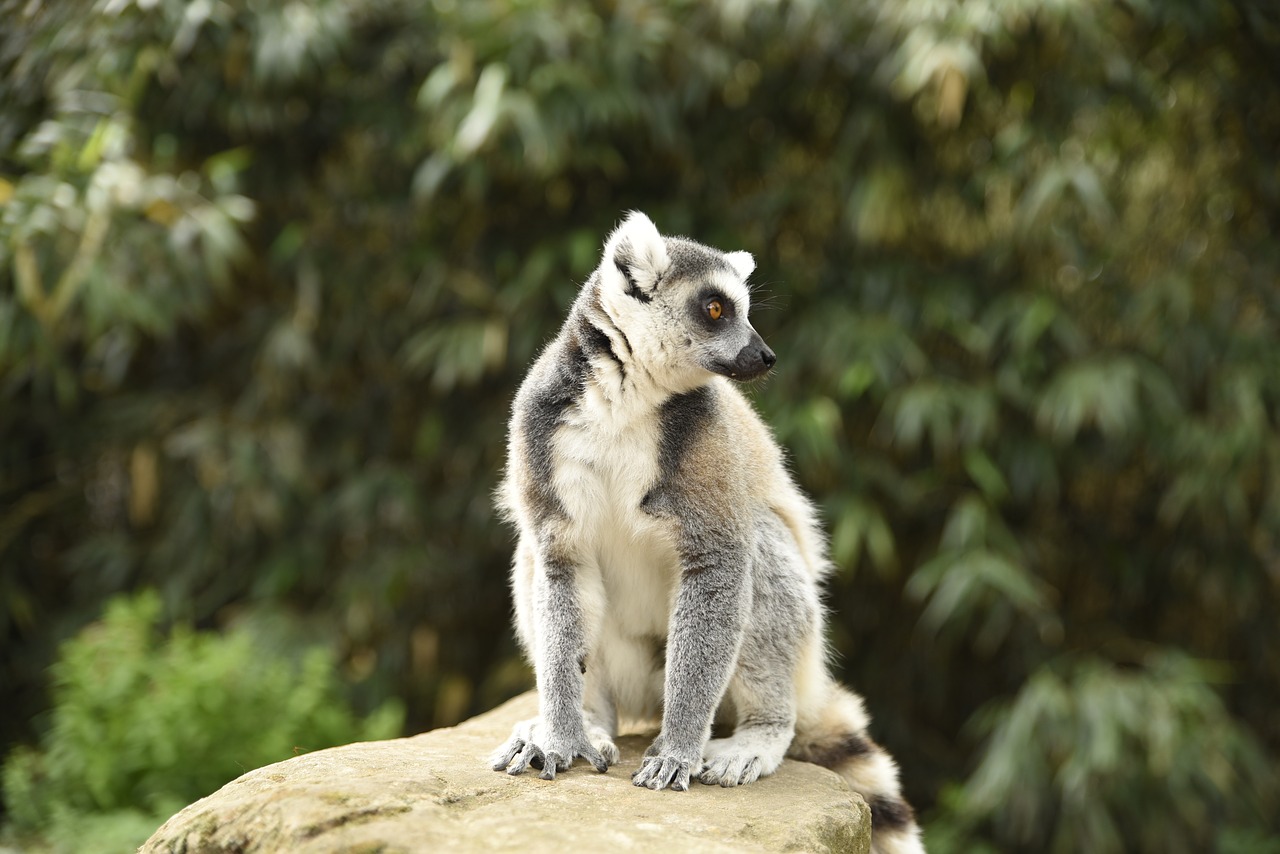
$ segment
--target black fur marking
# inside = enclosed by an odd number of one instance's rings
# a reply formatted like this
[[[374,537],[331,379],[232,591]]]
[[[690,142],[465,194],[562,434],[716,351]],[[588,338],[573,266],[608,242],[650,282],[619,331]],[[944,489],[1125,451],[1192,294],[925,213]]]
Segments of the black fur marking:
[[[576,575],[576,565],[561,553],[556,544],[556,537],[552,535],[539,538],[544,558],[544,573],[548,579],[556,581],[571,581]]]
[[[834,768],[851,759],[866,756],[872,752],[872,744],[868,739],[858,734],[850,734],[833,743],[815,746],[809,750],[805,758],[811,762],[827,768]]]
[[[679,467],[695,436],[707,427],[712,420],[714,412],[713,390],[706,385],[692,391],[673,396],[664,403],[660,412],[659,469],[658,482],[645,494],[640,507],[650,513],[657,515],[661,510],[671,484],[677,481]]]
[[[584,351],[589,355],[597,353],[608,355],[616,364],[625,377],[625,365],[623,361],[617,354],[613,347],[612,341],[604,331],[592,324],[584,318],[581,323],[580,334]]]
[[[578,661],[579,669],[581,673],[585,675],[587,671],[586,656],[584,655],[580,655]]]
[[[643,303],[647,304],[652,301],[652,296],[643,292],[639,287],[635,279],[631,274],[628,266],[621,259],[615,259],[615,265],[627,282],[628,287],[625,291],[626,295],[638,300]]]
[[[689,449],[693,438],[711,422],[714,414],[714,391],[708,386],[703,386],[688,392],[670,397],[663,405],[660,416],[661,434],[659,445],[659,461],[662,480],[673,479],[684,456]]]
[[[632,346],[623,331],[615,325],[614,327],[622,341],[623,345],[627,348],[628,358],[633,351]]]
[[[733,328],[731,322],[737,315],[736,303],[718,290],[710,288],[705,288],[691,301],[689,310],[697,324],[705,331],[712,334]],[[707,310],[707,306],[713,300],[717,300],[721,303],[722,313],[719,319],[712,320]]]
[[[598,292],[595,296],[593,308],[595,309],[598,319],[608,326],[609,329],[617,335],[626,351],[627,358],[630,358],[633,350],[629,340],[623,331],[611,319],[601,303]]]
[[[567,515],[553,487],[552,437],[561,420],[564,411],[581,396],[588,366],[588,357],[579,342],[569,343],[568,357],[556,373],[552,381],[543,385],[532,393],[525,409],[522,425],[527,444],[527,462],[529,474],[525,495],[539,521],[554,517],[562,518]]]
[[[868,804],[871,813],[873,832],[884,830],[897,830],[905,827],[914,820],[914,812],[911,806],[901,799],[896,797],[881,795],[875,795],[868,799]]]
[[[652,648],[652,657],[655,664],[658,669],[665,669],[667,648],[667,637],[655,635],[649,637],[649,641]]]

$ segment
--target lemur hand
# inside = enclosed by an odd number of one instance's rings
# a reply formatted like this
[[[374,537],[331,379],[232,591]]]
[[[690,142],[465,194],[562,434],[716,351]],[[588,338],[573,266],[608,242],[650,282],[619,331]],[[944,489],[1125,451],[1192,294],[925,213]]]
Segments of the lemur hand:
[[[674,750],[666,746],[663,736],[659,735],[646,752],[640,768],[632,776],[633,785],[644,786],[654,790],[660,790],[669,786],[673,791],[684,791],[688,789],[692,770],[701,768],[701,757],[696,749],[690,756],[684,751]]]
[[[580,756],[592,764],[601,773],[606,772],[609,766],[605,758],[589,741],[583,729],[567,734],[549,733],[539,717],[516,724],[510,739],[492,755],[492,766],[495,771],[505,771],[511,775],[520,775],[531,765],[541,771],[541,779],[554,780],[557,770],[567,770],[575,758]]]

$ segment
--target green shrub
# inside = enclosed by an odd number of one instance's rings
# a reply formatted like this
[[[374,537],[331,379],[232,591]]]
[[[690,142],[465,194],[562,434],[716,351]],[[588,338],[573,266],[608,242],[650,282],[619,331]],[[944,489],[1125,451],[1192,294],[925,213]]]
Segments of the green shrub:
[[[297,663],[278,651],[264,650],[249,631],[204,632],[179,623],[167,635],[160,629],[161,605],[157,594],[146,592],[134,597],[112,599],[101,622],[92,624],[64,646],[52,672],[54,709],[39,750],[19,748],[4,762],[3,785],[12,833],[45,838],[57,850],[124,850],[141,842],[168,815],[251,769],[304,752],[350,741],[394,737],[402,726],[402,709],[388,702],[364,720],[355,715],[344,700],[329,652],[313,647]]]
[[[1066,658],[1041,669],[1010,702],[995,704],[975,719],[975,728],[988,736],[982,760],[965,786],[944,798],[928,830],[932,854],[978,851],[983,837],[1012,840],[1024,850],[1051,852],[1119,852],[1135,850],[1176,853],[1206,851],[1258,854],[1277,851],[1261,831],[1275,797],[1277,776],[1253,736],[1234,722],[1213,685],[1229,676],[1227,668],[1174,653],[1152,651],[1123,667],[1094,657]],[[1159,823],[1145,820],[1152,813],[1163,816]]]

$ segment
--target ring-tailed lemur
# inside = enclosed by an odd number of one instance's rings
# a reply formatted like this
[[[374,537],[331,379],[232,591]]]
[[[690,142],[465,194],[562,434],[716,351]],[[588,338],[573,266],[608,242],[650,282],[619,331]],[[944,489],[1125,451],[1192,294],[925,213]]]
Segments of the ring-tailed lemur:
[[[517,394],[510,423],[508,464],[498,503],[519,530],[512,575],[517,633],[535,668],[540,717],[520,723],[493,758],[493,768],[517,775],[533,764],[549,780],[581,756],[602,772],[620,757],[613,741],[619,717],[661,716],[661,730],[632,779],[636,786],[685,790],[691,777],[722,786],[742,785],[774,772],[787,755],[837,770],[870,804],[876,853],[922,851],[912,810],[900,794],[895,762],[865,734],[869,720],[860,697],[835,683],[827,669],[819,583],[829,567],[813,508],[792,481],[773,436],[730,379],[751,380],[772,368],[775,356],[748,322],[749,293],[745,283],[755,264],[748,252],[723,253],[681,237],[662,237],[647,216],[633,211],[608,239],[600,265],[584,285],[559,335],[538,358]],[[737,724],[730,738],[708,740],[716,714]]]

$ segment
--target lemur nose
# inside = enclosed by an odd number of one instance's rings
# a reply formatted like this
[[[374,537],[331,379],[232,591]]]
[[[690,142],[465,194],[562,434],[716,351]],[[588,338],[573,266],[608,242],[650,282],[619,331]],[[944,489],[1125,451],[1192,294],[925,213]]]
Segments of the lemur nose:
[[[766,345],[761,352],[761,359],[764,365],[768,368],[772,368],[775,364],[777,360],[775,353],[769,348]]]

